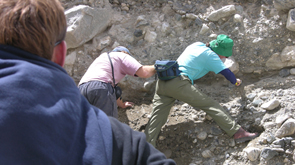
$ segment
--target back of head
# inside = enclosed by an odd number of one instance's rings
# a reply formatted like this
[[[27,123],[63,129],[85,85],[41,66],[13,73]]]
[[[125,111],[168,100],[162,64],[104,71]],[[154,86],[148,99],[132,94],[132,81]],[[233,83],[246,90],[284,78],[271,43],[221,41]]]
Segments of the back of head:
[[[118,46],[111,51],[113,52],[123,52],[123,51],[129,54],[130,55],[132,54],[130,52],[126,47],[122,46]]]
[[[42,57],[51,60],[55,43],[64,40],[66,34],[66,30],[67,26],[63,8],[59,1],[60,0],[0,0],[0,44],[9,45],[16,47],[31,53]]]

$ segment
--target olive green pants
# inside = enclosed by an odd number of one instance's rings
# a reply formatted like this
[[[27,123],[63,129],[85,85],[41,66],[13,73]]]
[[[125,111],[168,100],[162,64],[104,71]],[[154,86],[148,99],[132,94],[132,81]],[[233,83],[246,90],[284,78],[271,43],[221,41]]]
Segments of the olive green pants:
[[[149,142],[154,146],[156,146],[156,141],[158,137],[162,127],[166,122],[171,109],[176,99],[184,102],[194,107],[201,109],[213,118],[216,123],[230,136],[233,136],[238,130],[241,126],[236,123],[231,117],[222,107],[219,103],[206,95],[200,91],[195,87],[191,84],[191,80],[187,77],[182,75],[178,77],[171,80],[167,81],[158,80],[156,87],[156,92],[154,96],[153,103],[153,111],[151,117],[146,126],[145,131],[146,137],[148,142]]]

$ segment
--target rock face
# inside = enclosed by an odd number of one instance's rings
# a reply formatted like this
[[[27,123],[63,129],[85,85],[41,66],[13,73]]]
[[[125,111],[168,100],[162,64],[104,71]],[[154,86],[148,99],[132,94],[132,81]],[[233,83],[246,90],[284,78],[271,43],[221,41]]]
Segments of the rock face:
[[[62,0],[65,4],[68,27],[66,38],[68,46],[68,55],[75,51],[77,56],[74,64],[67,65],[67,70],[77,83],[85,72],[87,68],[93,60],[103,52],[112,50],[115,46],[122,45],[129,48],[134,57],[144,64],[154,64],[155,60],[162,59],[170,59],[175,60],[187,46],[197,41],[208,42],[216,38],[218,34],[228,34],[234,41],[233,55],[228,63],[235,74],[253,74],[257,77],[267,74],[271,71],[276,71],[288,67],[291,69],[295,67],[293,38],[295,38],[294,30],[293,9],[294,1],[289,0],[272,2],[267,0],[263,1],[253,0],[249,2],[227,0],[220,2],[215,0],[211,1],[172,1],[168,0],[162,1],[135,1],[101,0],[83,1],[83,4],[78,0]],[[146,80],[135,80],[140,82],[135,88],[141,90]],[[127,81],[134,79],[131,76]],[[203,77],[204,81],[208,76]]]
[[[193,84],[206,94],[219,102],[243,128],[253,132],[259,132],[260,136],[251,142],[244,144],[236,144],[232,137],[227,136],[215,123],[210,116],[201,110],[179,101],[175,102],[157,144],[158,148],[168,156],[176,160],[177,164],[267,164],[295,164],[295,156],[294,152],[295,144],[294,131],[295,107],[295,25],[294,20],[295,0],[223,0],[197,1],[181,0],[147,0],[143,1],[129,0],[59,0],[64,3],[68,27],[66,37],[68,47],[65,68],[69,75],[78,83],[90,64],[103,52],[110,51],[115,47],[121,45],[130,49],[131,55],[143,64],[150,65],[154,64],[155,60],[164,59],[177,59],[187,46],[197,41],[209,42],[221,34],[229,35],[234,41],[233,56],[224,60],[225,65],[234,72],[237,78],[241,78],[243,82],[238,88],[231,84],[222,76],[210,73]],[[119,120],[126,123],[135,130],[139,130],[141,126],[146,124],[152,110],[152,98],[156,82],[154,77],[147,79],[141,79],[127,76],[119,84],[123,90],[123,99],[137,102],[133,108],[126,110],[119,110]]]

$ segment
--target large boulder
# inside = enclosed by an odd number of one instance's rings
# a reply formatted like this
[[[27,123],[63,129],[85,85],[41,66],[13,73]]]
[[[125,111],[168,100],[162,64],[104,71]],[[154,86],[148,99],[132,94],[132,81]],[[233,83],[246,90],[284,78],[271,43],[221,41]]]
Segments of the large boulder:
[[[66,37],[67,47],[70,48],[75,48],[80,46],[90,40],[96,35],[102,32],[108,27],[112,17],[112,13],[111,10],[106,9],[102,8],[94,8],[84,5],[80,5],[72,8],[66,11],[65,10],[65,14],[67,19],[67,32]]]

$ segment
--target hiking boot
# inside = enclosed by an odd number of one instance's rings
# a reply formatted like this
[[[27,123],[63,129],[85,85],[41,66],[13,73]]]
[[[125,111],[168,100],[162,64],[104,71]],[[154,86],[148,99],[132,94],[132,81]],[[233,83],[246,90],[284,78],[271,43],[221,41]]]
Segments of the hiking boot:
[[[241,127],[234,135],[235,142],[238,144],[241,143],[252,140],[253,139],[259,136],[259,134],[257,133],[251,133],[246,131]]]

